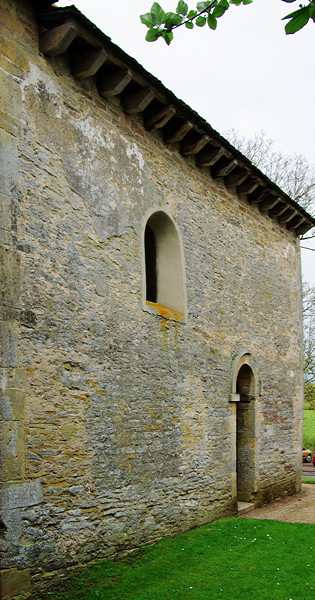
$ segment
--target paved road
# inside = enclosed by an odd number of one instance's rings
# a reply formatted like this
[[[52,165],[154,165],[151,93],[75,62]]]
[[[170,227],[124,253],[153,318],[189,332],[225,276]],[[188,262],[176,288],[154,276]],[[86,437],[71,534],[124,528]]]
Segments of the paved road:
[[[289,522],[311,523],[315,525],[315,484],[302,484],[302,492],[289,497],[285,497],[262,507],[252,510],[244,515],[240,514],[239,516],[243,518],[258,519],[268,519]]]
[[[315,478],[315,466],[312,464],[314,463],[303,463],[302,466],[302,476],[304,477],[308,477]]]

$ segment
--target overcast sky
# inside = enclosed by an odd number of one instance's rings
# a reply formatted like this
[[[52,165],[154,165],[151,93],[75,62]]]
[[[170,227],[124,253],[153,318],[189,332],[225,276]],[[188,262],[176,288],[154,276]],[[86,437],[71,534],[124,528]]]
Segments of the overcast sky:
[[[207,27],[190,30],[179,28],[170,47],[161,39],[153,43],[144,42],[146,27],[140,23],[139,15],[150,10],[152,0],[123,0],[119,2],[99,0],[59,0],[58,6],[66,6],[72,3],[125,51],[139,61],[142,65],[210,123],[221,134],[232,128],[236,129],[243,135],[249,136],[263,129],[269,137],[275,140],[277,148],[285,154],[302,153],[311,164],[315,165],[315,131],[314,106],[315,99],[314,48],[315,32],[313,23],[294,35],[285,36],[282,17],[298,7],[297,3],[289,4],[280,0],[254,0],[250,6],[232,6],[220,20],[216,31],[212,31]],[[305,251],[303,255],[303,272],[306,279],[315,283],[315,252]],[[159,0],[165,10],[175,10],[177,0]],[[193,2],[188,2],[190,7],[194,6]]]

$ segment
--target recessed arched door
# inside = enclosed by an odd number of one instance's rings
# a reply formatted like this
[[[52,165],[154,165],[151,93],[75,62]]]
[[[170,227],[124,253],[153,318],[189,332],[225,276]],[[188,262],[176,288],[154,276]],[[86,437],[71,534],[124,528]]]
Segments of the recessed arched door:
[[[256,439],[255,416],[255,377],[252,369],[249,364],[243,364],[238,371],[236,379],[236,393],[240,399],[236,403],[236,468],[237,490],[237,497],[238,501],[249,502],[253,499],[253,494],[255,486],[256,458]]]

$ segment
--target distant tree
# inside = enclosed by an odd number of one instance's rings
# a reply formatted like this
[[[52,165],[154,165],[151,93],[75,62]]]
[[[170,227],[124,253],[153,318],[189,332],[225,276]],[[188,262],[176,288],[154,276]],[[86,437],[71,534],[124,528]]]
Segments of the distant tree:
[[[188,29],[193,29],[195,25],[201,27],[208,25],[209,28],[214,30],[217,26],[217,20],[229,9],[232,4],[239,6],[242,5],[251,4],[253,0],[207,0],[197,3],[195,8],[190,9],[187,3],[183,0],[179,0],[175,12],[167,12],[156,2],[153,3],[149,12],[140,16],[141,22],[148,27],[148,31],[146,35],[146,40],[151,42],[161,38],[169,45],[173,39],[175,29],[184,26]],[[285,27],[286,34],[292,34],[303,28],[311,19],[315,23],[315,0],[307,0],[307,4],[300,4],[298,9],[283,18],[288,21]],[[298,0],[281,0],[287,3],[293,3],[298,2]]]
[[[304,381],[304,408],[310,410],[315,410],[315,383],[308,381]]]
[[[303,285],[303,322],[304,344],[304,392],[305,408],[310,408],[315,410],[315,287],[305,283]]]
[[[224,134],[231,143],[235,146],[274,182],[294,200],[311,213],[315,213],[315,168],[310,165],[305,157],[300,154],[290,155],[286,155],[275,148],[273,140],[267,137],[266,133],[262,131],[248,138],[239,134],[235,129],[231,129]]]
[[[304,156],[297,154],[292,156],[284,155],[274,147],[274,142],[262,131],[249,138],[240,135],[235,129],[225,132],[225,137],[244,154],[259,168],[294,200],[310,212],[315,212],[315,169],[308,162]],[[302,295],[303,301],[304,375],[304,391],[305,407],[315,409],[315,287],[304,282]],[[307,234],[307,237],[314,237],[315,234]]]

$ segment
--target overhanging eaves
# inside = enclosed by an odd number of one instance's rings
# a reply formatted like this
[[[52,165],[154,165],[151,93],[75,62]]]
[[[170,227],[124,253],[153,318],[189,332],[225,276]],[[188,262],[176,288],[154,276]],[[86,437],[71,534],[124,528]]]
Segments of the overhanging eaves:
[[[237,194],[245,197],[250,204],[257,205],[260,211],[265,213],[299,237],[315,226],[315,219],[295,202],[216,131],[201,117],[163,85],[160,81],[149,73],[134,59],[125,53],[79,11],[73,5],[62,9],[51,5],[51,0],[32,0],[36,6],[40,27],[39,50],[49,58],[67,53],[73,76],[79,79],[94,78],[100,95],[106,99],[116,96],[120,98],[122,109],[128,114],[140,114],[147,131],[159,129],[165,143],[175,145],[182,156],[194,156],[196,167],[208,170],[212,178],[220,178],[227,188],[234,189]]]

